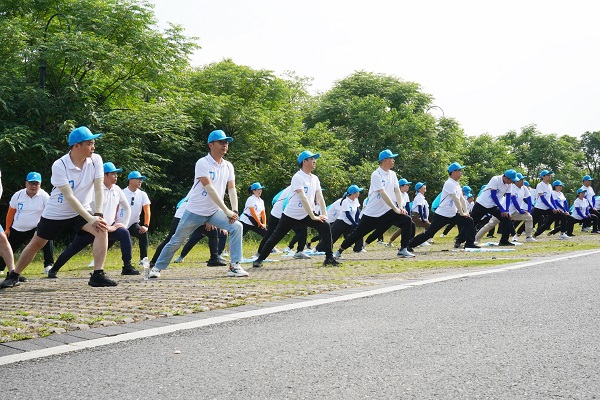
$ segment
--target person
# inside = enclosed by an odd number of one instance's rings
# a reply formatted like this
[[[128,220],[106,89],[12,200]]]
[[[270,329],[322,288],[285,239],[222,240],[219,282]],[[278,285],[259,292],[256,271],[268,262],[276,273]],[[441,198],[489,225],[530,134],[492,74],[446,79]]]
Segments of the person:
[[[319,178],[313,172],[316,168],[317,160],[321,156],[306,150],[299,154],[297,161],[299,169],[292,178],[289,193],[285,200],[286,204],[281,217],[274,231],[262,248],[257,259],[253,263],[253,267],[258,268],[262,267],[264,261],[278,242],[295,226],[299,224],[314,228],[321,237],[325,258],[323,265],[338,266],[339,262],[333,258],[331,229],[327,219],[327,215]],[[321,213],[317,216],[312,210],[316,200],[319,205]]]
[[[8,274],[10,275],[15,268],[14,263],[14,257],[12,249],[7,237],[1,224],[0,225],[0,257],[8,268]],[[0,173],[0,199],[2,194],[3,190],[1,179],[1,171]],[[17,278],[16,282],[12,282],[12,286],[18,285],[20,281]],[[1,288],[6,287],[2,285]]]
[[[339,202],[339,210],[338,217],[331,226],[332,243],[334,243],[343,235],[345,239],[359,224],[360,204],[358,199],[363,189],[354,184],[349,186]],[[361,239],[354,243],[354,252],[363,252],[363,246],[362,237]],[[318,251],[325,251],[323,242],[319,242],[315,249]]]
[[[340,211],[340,205],[343,199],[344,198],[338,198],[332,203],[326,207],[328,219],[328,223],[331,225],[336,221],[339,215]],[[310,241],[307,241],[306,248],[311,249],[311,244],[320,241],[320,237],[317,233],[317,235],[311,238]]]
[[[466,185],[462,187],[463,196],[464,196],[467,202],[467,209],[470,214],[472,210],[474,205],[474,201],[475,199],[470,186]],[[456,226],[454,223],[447,225],[444,230],[440,236],[440,237],[444,237],[448,235],[451,230]]]
[[[126,225],[131,237],[138,238],[140,253],[139,260],[139,265],[142,265],[142,260],[148,256],[148,233],[151,217],[150,200],[146,192],[140,189],[143,183],[148,178],[142,175],[139,171],[131,171],[128,175],[128,185],[122,190],[130,203],[131,212],[129,221],[124,220],[122,209],[119,209],[117,221]],[[140,225],[142,210],[144,214],[144,223]]]
[[[217,229],[210,225],[205,224],[197,228],[189,237],[180,254],[174,261],[176,263],[182,263],[189,252],[204,236],[208,237],[210,256],[206,266],[227,266],[227,264],[218,257],[218,236]],[[164,247],[175,233],[181,219],[187,207],[189,194],[180,200],[176,207],[176,211],[167,236],[157,248],[150,262],[150,267],[154,267],[161,252]]]
[[[552,184],[553,191],[551,196],[553,204],[559,211],[559,219],[557,220],[556,227],[549,232],[548,235],[553,235],[559,232],[561,232],[558,238],[564,240],[574,236],[573,232],[573,228],[576,221],[570,213],[569,204],[562,190],[565,185],[560,180],[556,180]]]
[[[501,236],[499,243],[500,246],[515,246],[509,239],[511,231],[511,225],[509,209],[512,192],[512,184],[521,180],[514,169],[508,169],[502,175],[498,175],[491,178],[482,194],[476,200],[473,210],[470,214],[473,221],[478,221],[488,213],[499,220],[499,229]],[[484,230],[481,234],[477,233],[476,238],[480,238],[492,228],[496,224],[490,221],[479,231]],[[461,243],[461,233],[456,241],[455,247],[459,247]]]
[[[573,209],[571,213],[572,217],[576,220],[576,223],[583,223],[585,226],[586,222],[592,228],[591,232],[596,234],[599,233],[598,228],[598,217],[591,212],[592,207],[587,198],[587,190],[584,188],[579,188],[577,191],[577,197],[573,204]]]
[[[271,203],[272,207],[268,222],[268,228],[266,233],[259,245],[257,253],[260,254],[265,245],[275,230],[282,216],[284,207],[287,203],[288,197],[291,192],[291,186],[288,186],[274,196]],[[295,234],[294,237],[298,237],[299,248],[301,246],[302,240],[306,241],[306,235],[307,231],[306,226],[298,222],[291,227]],[[275,252],[275,246],[271,252]],[[288,246],[287,251],[291,251]],[[285,248],[283,252],[286,252]],[[306,258],[303,255],[302,258]],[[308,256],[303,252],[304,255]]]
[[[410,182],[404,178],[401,178],[398,183],[401,194],[401,204],[397,205],[407,211],[407,213],[411,218],[411,230],[409,234],[410,239],[414,237],[416,229],[416,225],[412,219],[411,213],[412,213],[411,207],[411,203],[410,198],[408,194],[409,189],[412,182]],[[401,229],[397,229],[392,235],[385,247],[392,247],[394,241],[399,237],[401,233]]]
[[[465,242],[464,248],[480,248],[475,243],[475,234],[473,221],[467,209],[466,201],[460,186],[459,181],[462,176],[465,166],[460,165],[458,162],[454,162],[448,166],[447,170],[449,177],[444,184],[441,197],[440,202],[434,213],[435,215],[430,226],[422,233],[414,237],[409,243],[410,247],[415,248],[434,236],[441,228],[451,223],[456,223],[459,228],[459,236],[462,234]]]
[[[246,201],[244,209],[240,218],[243,228],[243,237],[249,231],[253,231],[263,238],[264,238],[267,232],[267,225],[266,212],[264,202],[261,197],[264,187],[258,182],[254,182],[249,186],[248,191],[250,195]],[[258,252],[254,255],[258,258]]]
[[[163,248],[149,276],[157,279],[168,266],[177,251],[194,230],[207,223],[218,228],[227,230],[230,238],[230,263],[227,277],[245,277],[249,274],[241,267],[242,255],[242,237],[243,227],[239,221],[238,200],[235,184],[234,166],[224,158],[228,151],[233,138],[226,135],[223,130],[214,130],[209,134],[207,142],[210,153],[196,161],[193,184],[188,196],[188,205],[173,235],[169,241]],[[231,209],[224,204],[224,197],[226,188],[229,195]]]
[[[519,173],[517,173],[516,179],[512,184],[511,192],[505,196],[510,196],[508,210],[511,220],[516,221],[524,221],[526,237],[526,242],[536,242],[537,240],[533,238],[533,220],[531,214],[531,205],[529,191],[523,185],[523,178],[526,177]],[[477,232],[475,238],[478,243],[488,231],[500,223],[500,219],[495,216],[493,216],[488,223]],[[509,229],[511,228],[509,224]]]
[[[25,188],[18,191],[11,197],[7,214],[5,232],[13,252],[17,250],[24,244],[29,242],[32,238],[35,232],[36,228],[49,197],[49,194],[41,188],[42,177],[40,173],[32,171],[27,174],[25,182]],[[53,241],[51,240],[43,247],[44,267],[44,273],[48,273],[54,262],[53,249],[54,251]],[[6,264],[2,258],[0,258],[0,271],[5,270]],[[24,277],[20,276],[21,282],[25,281]]]
[[[103,164],[104,171],[103,214],[108,227],[108,238],[109,242],[119,241],[123,264],[121,275],[138,275],[141,273],[131,265],[132,253],[132,247],[130,234],[123,224],[115,222],[117,210],[120,206],[124,211],[125,215],[129,216],[130,210],[128,201],[122,191],[120,187],[116,184],[118,179],[118,173],[122,172],[122,168],[117,168],[111,161]],[[53,279],[58,278],[58,272],[71,258],[85,248],[86,246],[94,241],[94,236],[84,231],[80,231],[75,237],[71,244],[60,254],[55,264],[48,272],[48,278]],[[94,199],[91,204],[92,209],[94,209],[96,200]]]
[[[395,158],[399,155],[393,153],[388,148],[379,153],[379,168],[372,173],[368,196],[358,225],[350,235],[344,240],[335,254],[336,258],[340,258],[344,250],[363,238],[365,234],[377,230],[382,234],[393,225],[401,229],[401,241],[397,256],[406,258],[415,256],[408,250],[412,221],[407,212],[402,206],[402,198],[396,173],[392,169],[395,163]],[[366,243],[374,241],[378,234],[371,234]]]
[[[415,225],[427,229],[431,224],[429,220],[429,205],[427,201],[424,196],[426,192],[426,182],[418,182],[415,186],[416,195],[412,204],[411,213],[411,217]]]
[[[37,230],[32,239],[22,252],[13,271],[0,283],[0,287],[7,288],[17,285],[19,276],[31,262],[36,254],[49,240],[53,240],[67,228],[72,228],[77,232],[83,230],[93,235],[94,272],[92,273],[88,284],[93,287],[117,286],[117,282],[108,278],[104,272],[104,266],[108,244],[108,225],[103,216],[102,210],[103,202],[103,182],[104,174],[102,157],[95,153],[95,140],[103,134],[93,134],[86,126],[76,128],[69,133],[68,141],[70,152],[53,162],[51,180],[53,188],[38,224]],[[95,194],[96,201],[94,210],[90,206]]]
[[[553,172],[545,169],[540,172],[539,176],[541,180],[536,187],[537,198],[532,213],[534,224],[537,224],[537,228],[534,234],[534,238],[536,238],[546,230],[554,223],[561,220],[563,214],[556,207],[552,199],[552,187],[550,183]],[[559,239],[563,240],[568,238],[561,235]]]
[[[586,194],[586,198],[590,205],[589,213],[597,217],[596,219],[600,218],[600,214],[596,208],[596,202],[595,193],[592,187],[592,183],[593,179],[590,175],[585,175],[582,179],[582,185],[581,189],[583,189]],[[586,219],[583,223],[583,232],[595,232],[590,225],[591,221]]]

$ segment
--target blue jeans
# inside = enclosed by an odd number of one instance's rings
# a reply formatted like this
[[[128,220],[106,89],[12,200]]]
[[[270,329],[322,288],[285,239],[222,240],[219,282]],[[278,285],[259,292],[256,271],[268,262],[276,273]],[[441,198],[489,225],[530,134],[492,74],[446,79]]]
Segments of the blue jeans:
[[[215,226],[220,229],[224,229],[229,232],[230,242],[230,255],[231,263],[239,263],[242,259],[242,237],[243,227],[239,220],[230,225],[227,217],[223,211],[219,210],[210,216],[201,216],[190,212],[186,210],[180,221],[175,233],[164,247],[156,261],[155,268],[162,270],[166,269],[177,251],[184,243],[189,236],[200,226],[208,223]]]

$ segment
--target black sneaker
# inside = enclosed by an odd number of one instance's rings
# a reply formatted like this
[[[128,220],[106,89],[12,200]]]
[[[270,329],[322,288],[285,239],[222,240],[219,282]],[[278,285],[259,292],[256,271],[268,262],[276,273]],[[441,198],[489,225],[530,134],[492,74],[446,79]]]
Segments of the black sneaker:
[[[106,276],[103,270],[99,273],[92,273],[89,281],[88,284],[89,285],[93,287],[102,287],[117,286],[117,282],[116,282],[112,280],[107,277]]]
[[[468,248],[477,249],[481,248],[481,247],[473,243],[474,244],[465,244],[464,248],[466,249]]]
[[[207,266],[212,267],[216,267],[227,266],[227,263],[225,263],[217,259],[211,259],[207,261]]]
[[[20,285],[19,278],[15,273],[11,271],[7,276],[4,281],[3,280],[0,284],[0,288],[7,288],[16,286]]]
[[[122,267],[122,270],[121,275],[138,275],[141,273],[132,266],[130,265],[128,266],[126,266]]]
[[[261,268],[263,266],[263,262],[259,260],[255,260],[254,262],[253,260],[253,268]]]
[[[461,243],[459,242],[455,242],[454,244],[454,248],[458,248],[457,249],[461,247]]]
[[[515,246],[515,244],[509,241],[500,241],[499,244],[499,246]]]
[[[333,266],[338,266],[342,265],[342,262],[340,262],[336,259],[332,257],[330,258],[326,258],[323,263],[324,266],[330,265]]]
[[[19,282],[27,282],[28,280],[28,279],[21,275],[20,274],[18,278]]]
[[[57,271],[50,270],[47,275],[47,278],[53,279],[57,279],[58,278],[57,273]]]

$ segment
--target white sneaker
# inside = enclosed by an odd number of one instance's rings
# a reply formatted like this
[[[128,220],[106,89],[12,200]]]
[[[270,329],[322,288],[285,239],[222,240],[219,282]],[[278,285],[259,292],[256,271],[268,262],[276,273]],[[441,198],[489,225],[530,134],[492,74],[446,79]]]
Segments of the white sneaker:
[[[155,267],[154,267],[150,270],[149,274],[149,278],[159,278],[161,275],[161,270]]]
[[[588,232],[588,233],[592,231],[592,228],[590,227],[585,227],[587,228],[582,228],[582,232]]]
[[[518,242],[519,240],[518,241],[518,236],[516,235],[514,235],[512,239],[513,242]]]
[[[227,273],[228,278],[229,277],[246,277],[250,275],[243,269],[239,263],[234,263],[236,264],[231,264]]]
[[[528,242],[536,242],[538,241],[534,238],[530,236],[531,237],[527,237],[525,241]]]
[[[305,253],[303,252],[296,252],[293,257],[295,259],[311,259],[311,257]]]
[[[568,240],[571,238],[565,233],[561,233],[558,237],[559,240]]]
[[[253,260],[258,258],[260,256],[260,252],[259,254],[258,252],[254,254],[251,258],[252,260],[253,258]]]
[[[356,253],[367,253],[367,250],[364,248],[359,251]]]
[[[93,268],[94,266],[94,260],[92,260],[88,265],[89,268]]]
[[[229,253],[227,251],[223,251],[222,256],[223,257],[229,257]]]
[[[442,233],[442,234],[439,235],[440,238],[442,238],[446,236],[446,235]]]
[[[394,246],[390,243],[386,243],[385,246],[385,247],[389,247],[387,248]]]
[[[44,273],[47,274],[48,274],[48,273],[52,267],[53,265],[51,264],[47,264],[49,265],[45,265],[44,268]]]
[[[178,257],[172,262],[177,263],[182,263],[184,262],[184,258],[180,256]]]
[[[283,253],[287,253],[286,254],[291,252],[291,249],[289,247],[285,247],[283,250]]]
[[[282,251],[278,249],[275,247],[274,247],[271,252],[271,254],[280,254]]]
[[[385,245],[385,242],[383,241],[378,241],[377,244],[381,245]]]
[[[433,238],[430,238],[427,242],[430,244],[434,244],[434,242]]]
[[[431,246],[431,245],[428,241],[426,241],[424,242],[419,246]]]
[[[227,261],[223,256],[219,255],[217,256],[219,257],[217,257],[219,261],[226,263]]]
[[[408,258],[415,257],[415,255],[407,250],[407,248],[399,249],[397,255],[400,257]]]
[[[336,251],[333,255],[334,258],[336,259],[340,259],[342,258],[342,254],[338,251],[340,250]]]

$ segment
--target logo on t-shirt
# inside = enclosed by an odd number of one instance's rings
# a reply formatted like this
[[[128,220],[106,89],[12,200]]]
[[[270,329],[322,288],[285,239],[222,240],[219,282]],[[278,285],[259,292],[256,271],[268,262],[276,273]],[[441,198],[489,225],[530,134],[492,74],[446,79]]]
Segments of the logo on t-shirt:
[[[211,180],[214,181],[216,177],[216,173],[214,171],[210,171],[209,174]]]

